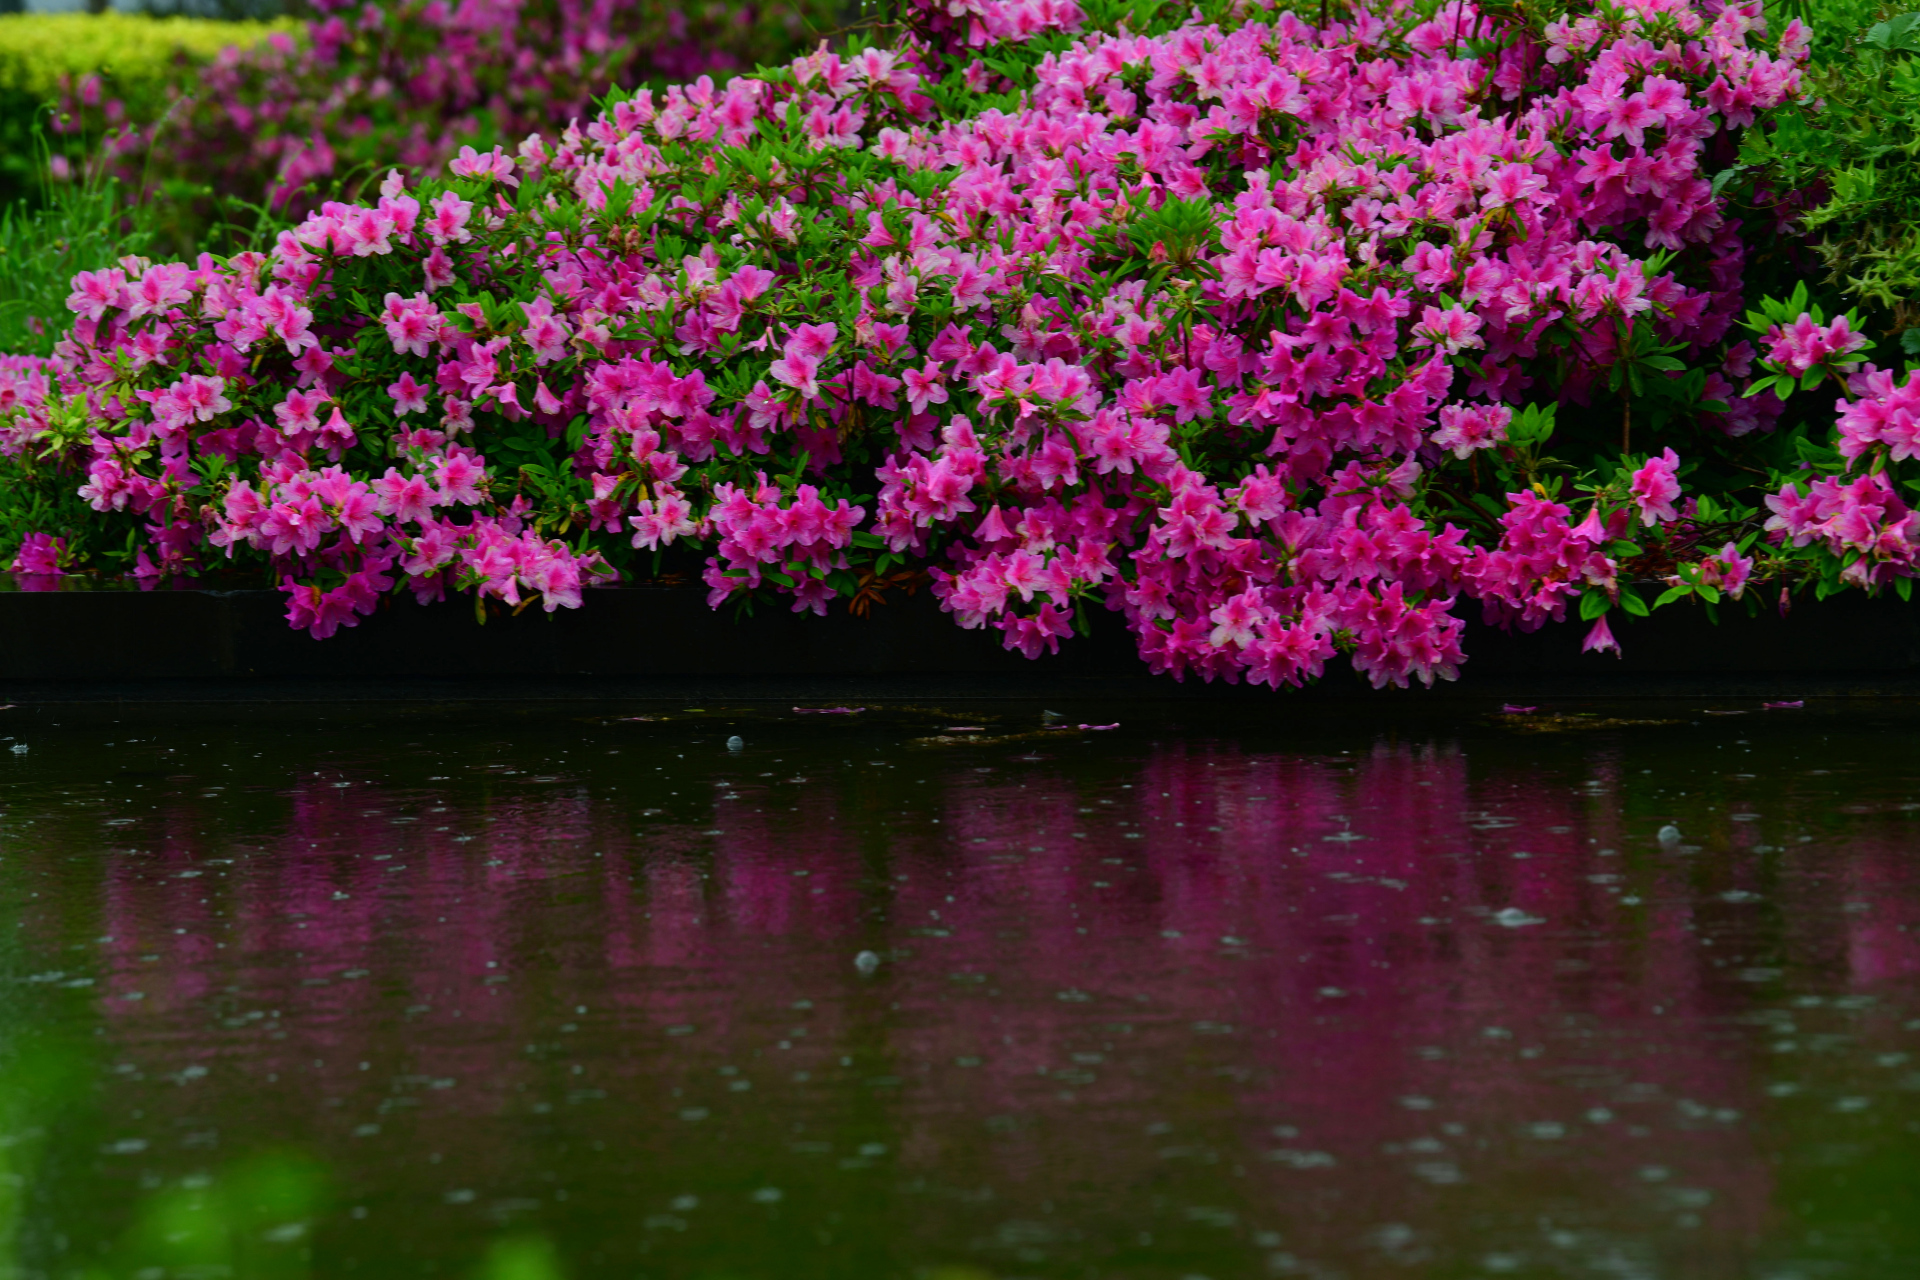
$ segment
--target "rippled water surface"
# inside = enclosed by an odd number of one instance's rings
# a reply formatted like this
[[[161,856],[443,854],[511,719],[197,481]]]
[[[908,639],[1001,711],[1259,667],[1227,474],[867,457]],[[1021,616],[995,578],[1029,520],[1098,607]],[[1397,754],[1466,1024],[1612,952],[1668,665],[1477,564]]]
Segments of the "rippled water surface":
[[[1209,707],[964,704],[822,716],[764,707],[233,708],[20,706],[0,712],[0,1274],[31,1276],[943,1277],[1552,1276],[1909,1277],[1920,1273],[1920,712],[1887,702],[1763,711],[1757,701],[1544,707],[1554,718],[1437,701],[1310,708],[1281,701]]]

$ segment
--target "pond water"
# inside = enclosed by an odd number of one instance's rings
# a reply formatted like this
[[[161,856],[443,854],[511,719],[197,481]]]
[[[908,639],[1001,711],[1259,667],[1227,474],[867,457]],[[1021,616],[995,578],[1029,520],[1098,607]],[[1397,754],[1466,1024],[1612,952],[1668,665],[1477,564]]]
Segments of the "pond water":
[[[517,1280],[563,1277],[1194,1277],[1303,1276],[1912,1277],[1920,1251],[1920,712],[1888,701],[1763,710],[1757,700],[1547,706],[1530,716],[1462,702],[1255,702],[1217,705],[875,707],[850,716],[710,705],[371,707],[13,706],[0,720],[0,1274],[58,1277],[437,1275]]]

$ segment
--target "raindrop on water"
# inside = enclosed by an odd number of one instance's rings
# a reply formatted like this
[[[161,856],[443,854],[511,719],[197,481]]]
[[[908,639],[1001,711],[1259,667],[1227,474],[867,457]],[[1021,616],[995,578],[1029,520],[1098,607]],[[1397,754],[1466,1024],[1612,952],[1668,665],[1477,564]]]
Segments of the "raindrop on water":
[[[737,735],[733,735],[727,739],[726,746],[729,752],[737,753],[743,751],[745,744],[743,738]]]
[[[1682,840],[1682,834],[1678,827],[1672,824],[1668,824],[1661,827],[1657,833],[1657,839],[1663,845],[1676,845]]]
[[[876,971],[881,962],[881,958],[874,952],[869,950],[862,950],[855,956],[854,963],[857,970],[864,974],[870,974]]]

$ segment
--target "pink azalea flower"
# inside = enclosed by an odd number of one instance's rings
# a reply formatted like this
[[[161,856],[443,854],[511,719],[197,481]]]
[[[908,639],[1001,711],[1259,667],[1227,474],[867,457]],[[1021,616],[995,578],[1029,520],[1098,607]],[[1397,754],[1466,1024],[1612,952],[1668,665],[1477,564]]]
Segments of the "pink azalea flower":
[[[441,320],[438,312],[425,293],[420,293],[409,299],[390,291],[385,296],[381,319],[395,353],[426,357],[432,344],[441,335]]]
[[[399,379],[387,387],[388,394],[395,402],[395,415],[400,416],[426,411],[429,386],[416,381],[410,372],[403,371]]]
[[[428,238],[437,246],[453,243],[468,243],[472,237],[468,225],[472,215],[472,205],[450,190],[434,197],[430,202],[428,214],[421,224]]]
[[[481,178],[500,181],[507,185],[517,187],[520,180],[513,175],[515,160],[506,155],[502,148],[497,146],[487,153],[477,153],[471,145],[461,146],[459,154],[450,162],[449,168],[456,176]]]
[[[1582,652],[1600,652],[1613,651],[1617,657],[1622,656],[1622,651],[1609,626],[1606,618],[1604,614],[1595,621],[1582,644]]]
[[[449,505],[475,505],[481,500],[481,486],[485,479],[485,471],[464,453],[434,459],[433,469],[440,502]]]
[[[1648,526],[1677,519],[1677,513],[1674,505],[1682,495],[1677,478],[1677,471],[1680,460],[1671,448],[1666,448],[1660,456],[1652,458],[1631,476],[1630,492],[1639,510],[1643,523]]]
[[[440,500],[438,492],[425,476],[417,473],[404,475],[390,466],[384,476],[373,482],[372,491],[378,500],[380,512],[398,522],[424,522],[431,518],[433,509]]]
[[[12,573],[31,576],[58,576],[64,572],[61,563],[67,541],[37,531],[26,535],[9,567]]]
[[[811,400],[818,397],[820,388],[817,376],[819,365],[818,357],[790,353],[772,362],[769,371],[774,379],[800,392],[803,398]]]

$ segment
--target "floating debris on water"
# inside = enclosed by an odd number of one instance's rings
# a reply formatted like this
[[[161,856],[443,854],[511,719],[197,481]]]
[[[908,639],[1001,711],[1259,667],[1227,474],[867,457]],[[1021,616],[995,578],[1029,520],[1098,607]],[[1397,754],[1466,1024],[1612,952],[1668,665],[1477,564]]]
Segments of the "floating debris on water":
[[[1684,723],[1675,718],[1627,718],[1602,716],[1592,713],[1531,712],[1523,708],[1506,707],[1494,723],[1519,732],[1528,734],[1578,732],[1615,728],[1663,726]]]

